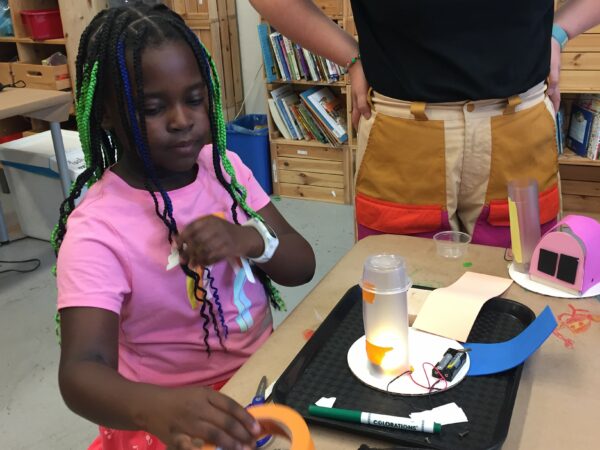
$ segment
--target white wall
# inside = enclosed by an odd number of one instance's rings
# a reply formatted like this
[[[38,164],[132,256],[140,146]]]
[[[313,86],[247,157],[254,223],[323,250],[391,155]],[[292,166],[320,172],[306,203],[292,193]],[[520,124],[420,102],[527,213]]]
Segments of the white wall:
[[[257,73],[262,64],[262,55],[258,38],[257,27],[259,20],[259,15],[253,8],[248,0],[236,0],[237,15],[239,28],[241,60],[244,95],[246,99],[245,109],[246,113],[265,113],[266,109],[266,97],[263,71],[261,69],[257,77]]]

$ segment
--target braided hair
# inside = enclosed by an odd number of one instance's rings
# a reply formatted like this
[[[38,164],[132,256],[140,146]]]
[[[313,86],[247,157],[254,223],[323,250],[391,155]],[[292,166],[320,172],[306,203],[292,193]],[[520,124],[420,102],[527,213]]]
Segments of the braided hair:
[[[101,126],[105,113],[105,99],[112,90],[116,95],[118,118],[125,126],[129,147],[137,150],[144,169],[145,187],[153,201],[155,213],[165,226],[169,243],[178,232],[171,199],[161,183],[150,156],[146,125],[141,57],[144,49],[151,46],[159,46],[167,42],[182,41],[190,47],[207,86],[208,98],[208,114],[212,139],[212,160],[217,179],[232,198],[231,212],[234,222],[239,225],[237,210],[238,206],[249,216],[261,221],[262,217],[247,205],[247,189],[238,182],[234,169],[226,154],[226,138],[225,123],[222,110],[219,78],[213,61],[207,50],[178,14],[160,4],[152,6],[136,3],[131,5],[101,11],[82,33],[76,64],[76,117],[82,148],[85,156],[86,168],[72,184],[69,195],[61,205],[59,221],[52,233],[51,242],[57,255],[67,230],[67,219],[75,207],[75,202],[86,185],[90,186],[98,180],[109,167],[120,160],[123,150],[116,133]],[[194,294],[201,305],[200,314],[203,319],[204,341],[209,352],[208,338],[211,324],[222,345],[222,333],[228,335],[218,291],[209,268],[205,268],[207,286],[212,292],[212,301],[208,298],[199,275],[186,264],[181,264],[182,271],[194,281]],[[259,271],[259,278],[265,287],[272,305],[277,309],[286,309],[283,301],[271,281],[264,272]],[[127,57],[132,58],[132,74],[127,65]],[[224,169],[230,180],[225,179]]]

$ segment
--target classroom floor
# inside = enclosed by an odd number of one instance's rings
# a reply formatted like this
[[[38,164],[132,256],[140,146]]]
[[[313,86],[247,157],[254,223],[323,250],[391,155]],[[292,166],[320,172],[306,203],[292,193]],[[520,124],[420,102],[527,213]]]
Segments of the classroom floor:
[[[56,297],[55,281],[49,271],[54,262],[54,256],[49,243],[29,238],[0,247],[0,260],[40,259],[41,265],[36,271],[27,274],[9,273],[0,274],[0,380],[0,449],[12,450],[46,449],[51,450],[85,450],[95,436],[97,428],[68,410],[61,399],[57,384],[57,373],[59,353],[54,331],[54,317]],[[282,295],[289,305],[287,313],[274,312],[275,326],[279,325],[285,317],[314,286],[353,245],[353,214],[350,206],[300,200],[283,199],[274,203],[290,223],[310,241],[318,258],[315,278],[307,285],[297,288],[281,288]],[[8,196],[0,194],[0,198],[9,222],[13,216]],[[12,226],[11,240],[16,237]],[[0,271],[7,269],[1,262]]]

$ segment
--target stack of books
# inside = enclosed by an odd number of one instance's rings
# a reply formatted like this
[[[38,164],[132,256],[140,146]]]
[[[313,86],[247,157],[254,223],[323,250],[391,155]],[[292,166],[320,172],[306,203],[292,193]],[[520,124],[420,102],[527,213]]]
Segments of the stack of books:
[[[317,86],[298,93],[294,91],[290,85],[285,85],[271,91],[271,97],[268,101],[269,107],[273,121],[284,138],[292,140],[316,140],[324,144],[338,145],[345,143],[348,139],[347,133],[346,110],[340,97],[336,96],[327,86]]]
[[[596,94],[590,94],[586,95],[581,95],[577,101],[572,105],[569,130],[566,140],[566,144],[572,151],[581,156],[594,160],[598,160],[600,155],[600,95]]]
[[[267,23],[262,23],[257,26],[265,68],[267,82],[271,83],[277,80],[292,81],[304,80],[318,82],[334,82],[339,81],[345,72],[343,68],[333,62],[315,54],[305,49],[298,44],[291,41],[286,37],[275,31]]]

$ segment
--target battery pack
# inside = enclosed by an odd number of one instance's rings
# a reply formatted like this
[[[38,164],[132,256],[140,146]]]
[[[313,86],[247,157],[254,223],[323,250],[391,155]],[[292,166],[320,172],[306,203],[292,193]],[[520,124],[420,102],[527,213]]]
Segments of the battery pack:
[[[435,369],[432,369],[432,376],[436,378],[440,378],[440,372],[447,381],[452,381],[454,377],[467,360],[466,350],[463,350],[448,348],[441,360],[435,365]]]

